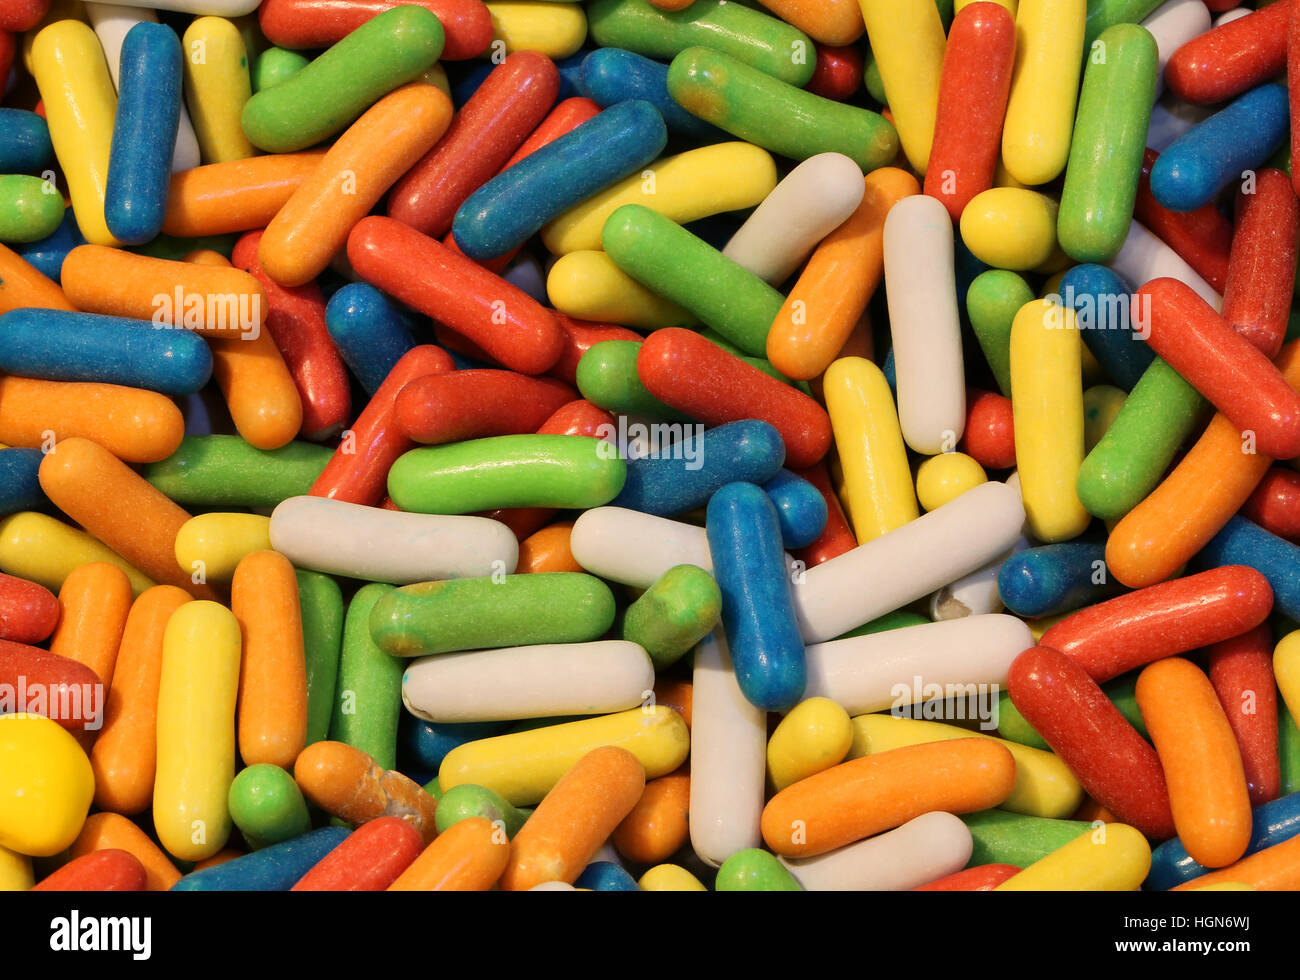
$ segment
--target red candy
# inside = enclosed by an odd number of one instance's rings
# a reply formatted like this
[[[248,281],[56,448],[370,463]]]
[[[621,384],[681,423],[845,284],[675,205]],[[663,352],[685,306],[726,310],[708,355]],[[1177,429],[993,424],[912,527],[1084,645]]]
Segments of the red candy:
[[[398,426],[407,437],[418,443],[436,444],[501,435],[533,433],[557,410],[574,399],[576,393],[569,386],[550,378],[534,378],[509,371],[485,369],[481,370],[463,370],[418,378],[407,384],[397,396],[394,409]]]
[[[527,375],[542,374],[556,364],[564,350],[565,334],[552,314],[526,293],[470,260],[392,218],[369,216],[357,224],[348,237],[347,255],[355,271],[373,285],[467,337],[503,366]]]
[[[48,590],[36,583],[0,572],[0,639],[29,644],[41,642],[50,636],[58,622],[60,607],[56,596]]]
[[[1181,99],[1194,103],[1209,104],[1224,102],[1271,79],[1285,69],[1287,62],[1287,31],[1290,13],[1290,0],[1284,0],[1196,36],[1176,50],[1167,62],[1164,78],[1169,90]]]
[[[14,35],[8,31],[0,29],[0,79],[8,79],[12,68],[16,47],[16,40]]]
[[[806,87],[808,91],[825,98],[840,101],[848,100],[861,88],[863,81],[863,56],[857,48],[852,46],[830,46],[815,43],[816,57],[813,75]]]
[[[25,31],[35,26],[46,14],[52,0],[5,0],[0,6],[0,30],[15,32]],[[1,89],[4,82],[0,82]],[[7,77],[3,80],[7,82]]]
[[[828,520],[820,536],[809,545],[797,551],[794,556],[804,562],[805,566],[810,568],[850,551],[857,546],[857,540],[830,481],[825,464],[819,463],[808,468],[791,471],[815,485],[827,504]]]
[[[491,42],[493,34],[491,15],[481,0],[263,0],[257,12],[262,33],[275,45],[287,48],[322,48],[330,46],[376,15],[401,4],[409,3],[424,7],[436,15],[444,30],[445,42],[441,58],[445,60],[464,60],[481,54]]]
[[[1078,663],[1096,682],[1102,683],[1145,664],[1239,636],[1263,622],[1272,609],[1273,594],[1268,582],[1257,570],[1243,566],[1225,566],[1137,590],[1075,612],[1043,633],[1041,643],[1065,654]]]
[[[1223,318],[1239,333],[1270,358],[1276,357],[1283,344],[1290,314],[1297,258],[1297,236],[1300,231],[1300,207],[1287,175],[1279,170],[1266,167],[1257,172],[1253,194],[1238,193],[1237,222],[1232,240],[1227,279],[1223,295]]]
[[[1155,840],[1174,836],[1173,817],[1163,770],[1154,748],[1130,725],[1097,684],[1074,659],[1048,646],[1044,635],[1044,644],[1022,652],[1010,665],[1007,683],[1012,703],[1069,768],[1089,795],[1123,822],[1133,826]]]
[[[1148,147],[1144,156],[1135,205],[1135,218],[1178,254],[1217,291],[1223,292],[1227,279],[1230,248],[1233,236],[1232,223],[1211,203],[1189,212],[1173,212],[1161,206],[1150,192],[1149,181],[1151,170],[1159,154]]]
[[[564,332],[564,347],[560,358],[547,374],[570,385],[576,385],[577,364],[584,353],[597,343],[608,340],[627,340],[639,343],[644,339],[641,335],[623,327],[575,319],[555,310],[549,310]],[[492,362],[491,356],[461,335],[435,322],[434,327],[435,336],[439,343],[451,350],[477,360]],[[490,268],[491,262],[482,264]]]
[[[963,450],[986,469],[1008,469],[1015,466],[1015,443],[1011,400],[999,394],[975,389],[967,389],[967,415],[963,436]]]
[[[424,850],[421,834],[407,821],[394,816],[376,818],[363,824],[332,850],[292,887],[291,891],[385,891]]]
[[[141,862],[127,851],[118,849],[101,849],[75,858],[33,886],[30,891],[76,892],[131,891],[146,891],[146,872]]]
[[[924,885],[911,889],[915,891],[990,891],[1023,869],[1011,864],[988,864],[968,868]]]
[[[1266,623],[1242,635],[1210,646],[1208,675],[1237,741],[1253,807],[1277,798],[1282,789],[1278,745],[1277,690],[1272,665],[1273,649],[1272,632]]]
[[[1273,467],[1268,472],[1242,508],[1242,515],[1274,534],[1300,544],[1300,474],[1287,468]]]
[[[804,469],[820,460],[828,450],[832,436],[829,416],[816,402],[798,390],[775,379],[694,332],[681,328],[667,328],[652,333],[643,343],[637,357],[637,372],[644,386],[659,400],[709,426],[745,419],[757,419],[771,423],[781,435],[785,445],[787,466]]]
[[[103,711],[107,693],[94,669],[75,660],[40,648],[0,639],[0,682],[15,700],[13,704],[3,705],[3,713],[30,711],[50,718],[72,734],[95,733],[98,727],[86,728],[87,722],[96,727],[103,722]]]

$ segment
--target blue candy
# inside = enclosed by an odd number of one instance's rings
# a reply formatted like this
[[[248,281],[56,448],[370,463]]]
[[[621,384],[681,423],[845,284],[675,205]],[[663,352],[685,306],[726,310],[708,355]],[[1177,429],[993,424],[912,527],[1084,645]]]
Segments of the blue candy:
[[[1249,855],[1284,842],[1300,834],[1300,793],[1293,793],[1254,807],[1252,815],[1252,831],[1245,855]],[[1150,872],[1142,885],[1145,890],[1167,890],[1213,871],[1192,859],[1179,839],[1175,837],[1153,849]]]
[[[1150,191],[1161,206],[1177,212],[1192,211],[1210,202],[1228,185],[1241,178],[1243,172],[1264,164],[1287,136],[1289,121],[1289,100],[1287,86],[1271,83],[1251,90],[1189,130],[1162,153],[1151,170]]]
[[[723,626],[740,690],[751,703],[767,711],[781,711],[793,707],[803,696],[807,680],[804,646],[796,618],[783,554],[780,526],[775,508],[764,491],[751,483],[731,483],[716,492],[707,506],[706,531],[716,579],[723,599]]]
[[[13,245],[14,250],[41,273],[57,283],[61,281],[61,269],[64,259],[71,250],[87,243],[78,226],[72,208],[68,206],[58,229],[49,237],[33,242]]]
[[[45,119],[31,111],[0,107],[0,174],[37,174],[50,165],[54,156],[49,130]]]
[[[817,539],[825,528],[828,518],[828,509],[825,499],[813,484],[788,470],[783,469],[761,487],[775,506],[781,530],[784,548],[791,549],[805,547]]]
[[[640,891],[639,886],[628,872],[613,862],[600,861],[589,864],[574,883],[575,888],[597,891]]]
[[[152,390],[170,395],[185,395],[200,390],[211,377],[213,363],[209,347],[201,337],[187,330],[159,329],[146,321],[58,310],[19,308],[0,315],[0,371],[29,377],[60,381],[102,382]]]
[[[44,510],[50,504],[39,483],[38,472],[44,454],[38,449],[8,448],[0,450],[0,516],[27,510]]]
[[[1105,544],[1076,541],[1026,549],[1013,555],[1003,564],[998,577],[998,588],[1004,605],[1017,615],[1038,618],[1074,610],[1102,600],[1123,590],[1122,586],[1105,567]],[[1102,583],[1096,583],[1099,571]]]
[[[653,105],[643,100],[630,100],[606,109],[570,132],[530,154],[475,191],[458,210],[451,227],[457,246],[472,259],[488,259],[505,253],[522,244],[550,220],[654,160],[666,146],[667,134],[662,117]]]
[[[1294,620],[1300,620],[1300,547],[1239,516],[1234,516],[1198,555],[1198,562],[1207,568],[1220,567],[1228,565],[1243,565],[1256,569],[1267,579],[1274,592],[1275,608]]]
[[[129,30],[122,44],[117,106],[107,180],[104,217],[110,232],[125,244],[142,244],[159,235],[164,221],[181,101],[183,54],[180,40],[170,27],[152,22],[140,22]]]
[[[1156,356],[1149,344],[1134,342],[1129,309],[1131,289],[1110,269],[1102,265],[1084,264],[1073,267],[1062,278],[1059,289],[1063,305],[1075,310],[1082,339],[1112,382],[1126,391],[1131,390]]]
[[[610,504],[669,518],[703,506],[719,488],[734,482],[765,483],[779,472],[785,456],[785,449],[778,431],[768,423],[757,420],[743,420],[720,425],[694,437],[688,425],[686,438],[660,450],[658,456],[634,458],[627,460],[627,477],[622,490]]]
[[[495,722],[477,722],[458,724],[434,723],[423,720],[404,712],[401,729],[401,749],[415,761],[436,773],[446,755],[455,748],[472,741],[495,736],[504,732],[510,726]]]
[[[624,100],[638,99],[650,102],[659,110],[670,133],[701,143],[725,142],[734,138],[729,134],[689,113],[669,95],[667,87],[668,66],[635,53],[617,48],[603,48],[588,54],[582,62],[577,84],[585,96],[605,108]]]
[[[326,305],[326,327],[344,362],[357,378],[367,393],[373,395],[399,359],[417,344],[397,311],[381,291],[366,283],[353,283],[343,287],[333,294]]]
[[[288,891],[330,852],[347,838],[351,831],[340,827],[328,826],[214,866],[185,875],[171,887],[172,891]]]

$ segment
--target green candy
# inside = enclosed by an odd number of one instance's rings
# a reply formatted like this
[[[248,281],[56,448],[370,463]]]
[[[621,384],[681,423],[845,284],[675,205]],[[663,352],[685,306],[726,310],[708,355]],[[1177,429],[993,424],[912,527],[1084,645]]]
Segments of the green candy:
[[[270,47],[256,59],[251,79],[253,92],[261,92],[290,79],[309,64],[310,60],[299,52],[277,47]]]
[[[436,776],[423,786],[424,791],[430,794],[436,801],[440,801],[444,795],[440,785],[439,777]],[[436,823],[436,815],[435,817],[435,825]]]
[[[1152,34],[1138,25],[1125,23],[1110,27],[1101,34],[1086,65],[1057,220],[1058,241],[1066,253],[1078,262],[1109,263],[1121,249],[1131,224],[1158,73],[1158,50]]]
[[[435,514],[463,514],[500,508],[541,507],[564,509],[586,509],[604,505],[618,496],[626,479],[626,465],[609,443],[583,436],[557,435],[509,435],[471,440],[441,446],[417,448],[399,457],[390,469],[387,484],[392,501],[404,511]]]
[[[652,58],[670,60],[684,50],[698,44],[719,51],[789,85],[802,88],[811,78],[815,67],[815,49],[809,36],[771,15],[725,0],[695,0],[683,11],[663,11],[642,0],[596,0],[587,6],[589,38],[599,46],[621,48]]]
[[[144,479],[177,504],[218,509],[236,507],[274,507],[287,498],[306,494],[333,454],[329,448],[304,442],[292,442],[274,450],[258,450],[238,435],[184,436],[176,451],[164,460],[146,465],[143,470]]]
[[[419,583],[394,590],[376,601],[369,616],[370,636],[379,650],[394,657],[412,657],[459,651],[537,644],[586,642],[600,638],[612,625],[615,613],[614,596],[602,580],[584,573],[561,572],[510,575]]]
[[[39,241],[52,235],[59,227],[65,212],[63,197],[52,185],[39,177],[23,175],[2,175],[0,179],[0,241],[12,243],[26,243]]]
[[[607,254],[623,271],[653,291],[686,308],[748,354],[760,356],[765,352],[767,334],[784,301],[782,294],[748,270],[669,219],[642,205],[627,204],[612,212],[602,228],[602,243]]]
[[[993,863],[1014,865],[1023,869],[1063,846],[1091,829],[1091,824],[1085,821],[1065,820],[1021,815],[998,809],[992,809],[960,816],[971,832],[973,840],[972,854],[968,866],[974,866]]]
[[[703,47],[692,47],[673,58],[666,83],[673,99],[694,115],[746,141],[795,160],[803,160],[823,152],[840,152],[852,158],[865,173],[889,164],[898,153],[899,143],[896,129],[878,113],[821,97],[780,81],[729,56]]]
[[[930,623],[930,619],[920,614],[902,610],[898,610],[883,615],[841,635],[838,639],[842,639],[861,636]]]
[[[1138,24],[1163,4],[1166,0],[1088,0],[1087,5],[1084,48],[1085,56],[1090,52],[1092,43],[1107,29],[1118,24]]]
[[[327,739],[333,705],[341,652],[344,612],[341,590],[335,580],[328,575],[308,570],[296,569],[304,641],[308,700],[306,745]]]
[[[342,650],[329,733],[330,740],[340,741],[366,752],[385,770],[396,769],[397,727],[402,711],[401,688],[404,662],[386,653],[372,641],[369,626],[370,614],[376,603],[395,587],[372,583],[361,588],[352,598],[344,623]]]
[[[999,695],[998,732],[1006,739],[1031,747],[1051,751],[1050,747],[1015,706],[1007,691],[1003,690]],[[1137,675],[1136,671],[1102,685],[1102,691],[1120,712],[1127,722],[1135,728],[1142,737],[1150,740],[1137,703],[1135,691]]]
[[[1281,796],[1300,792],[1300,730],[1285,703],[1279,702],[1279,753],[1281,776]]]
[[[463,820],[476,817],[482,817],[494,823],[501,820],[508,838],[513,838],[531,813],[531,809],[516,808],[492,790],[484,787],[472,784],[461,784],[443,793],[438,799],[438,805],[435,815],[435,825],[439,834],[444,833],[453,825]]]
[[[773,854],[757,848],[736,851],[724,861],[718,870],[715,882],[715,891],[802,891],[802,888],[794,877]]]
[[[1143,500],[1156,486],[1172,461],[1177,449],[1193,430],[1205,402],[1198,392],[1161,358],[1156,358],[1142,375],[1100,441],[1085,458],[1078,473],[1076,488],[1080,502],[1094,517],[1113,519],[1121,517]]]
[[[443,49],[444,33],[438,18],[424,7],[404,5],[384,11],[361,25],[283,83],[259,92],[245,103],[241,116],[242,129],[253,145],[272,153],[294,152],[312,146],[343,130],[380,98],[402,85],[416,79],[437,61]]]
[[[715,627],[721,615],[722,601],[720,590],[713,576],[697,566],[686,564],[670,568],[625,611],[622,627],[622,639],[640,644],[650,657],[656,670],[662,670],[672,665]]]
[[[1021,275],[1011,271],[992,268],[980,274],[971,283],[966,294],[966,309],[975,335],[1002,394],[1008,398],[1011,394],[1009,348],[1011,327],[1017,312],[1026,304],[1034,300],[1035,294]]]
[[[293,777],[282,768],[269,764],[255,764],[244,769],[232,781],[228,794],[228,807],[232,821],[254,850],[296,837],[311,830],[311,822],[306,802]]]
[[[864,67],[864,86],[873,99],[882,106],[887,104],[887,99],[878,65],[873,53],[869,49],[866,53]]]
[[[582,355],[576,368],[576,384],[583,397],[599,407],[618,413],[642,415],[665,420],[687,420],[686,416],[655,398],[642,383],[636,370],[636,361],[641,345],[637,341],[611,340],[596,343]]]

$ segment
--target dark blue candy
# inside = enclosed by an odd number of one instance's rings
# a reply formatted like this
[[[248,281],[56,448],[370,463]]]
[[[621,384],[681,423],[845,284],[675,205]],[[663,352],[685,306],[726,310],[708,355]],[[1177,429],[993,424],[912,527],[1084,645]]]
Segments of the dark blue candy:
[[[1017,615],[1035,618],[1055,615],[1101,601],[1123,590],[1122,586],[1105,567],[1105,544],[1076,541],[1026,549],[1013,555],[1003,564],[998,577],[998,588],[1004,605]],[[1102,584],[1093,584],[1100,576]]]
[[[1154,359],[1155,353],[1149,345],[1135,340],[1130,319],[1131,289],[1110,269],[1102,265],[1084,264],[1073,267],[1062,278],[1059,288],[1063,306],[1075,310],[1082,339],[1112,382],[1126,391],[1131,390]]]
[[[399,359],[417,344],[395,308],[381,291],[366,283],[352,283],[336,291],[326,305],[326,327],[344,362],[357,378],[366,392],[373,395]]]
[[[349,835],[350,831],[342,827],[328,826],[214,866],[185,875],[170,889],[184,891],[287,891]]]
[[[1249,855],[1284,842],[1300,834],[1300,793],[1293,793],[1254,807],[1252,814],[1252,834],[1244,855]],[[1167,890],[1213,871],[1192,859],[1179,839],[1175,837],[1153,849],[1150,872],[1142,885],[1145,890]]]
[[[897,397],[897,385],[893,351],[892,347],[887,354],[881,369],[882,373],[895,397]]]
[[[785,457],[785,449],[778,431],[768,423],[757,420],[741,420],[706,430],[702,435],[691,435],[691,426],[686,426],[687,438],[662,449],[657,456],[628,459],[625,486],[611,504],[659,516],[671,517],[704,506],[719,488],[734,482],[765,483],[779,472]]]
[[[733,140],[731,135],[689,113],[669,95],[667,87],[668,66],[635,53],[617,48],[602,48],[586,56],[582,63],[577,83],[582,94],[603,107],[631,99],[646,100],[659,110],[670,133],[701,143],[715,143]]]
[[[568,57],[555,62],[560,78],[560,86],[557,96],[557,102],[576,97],[581,97],[582,93],[579,83],[580,72],[582,64],[589,55],[591,49],[582,49]]]
[[[608,108],[561,137],[533,152],[479,188],[464,202],[453,220],[452,230],[457,245],[469,258],[486,259],[503,254],[522,244],[550,220],[654,160],[666,146],[667,134],[662,117],[653,105],[643,100],[630,100]]]
[[[457,724],[434,723],[423,720],[404,712],[401,731],[403,752],[421,765],[436,772],[447,754],[455,748],[463,744],[503,733],[510,726],[495,722],[480,722]]]
[[[639,886],[628,872],[613,862],[600,861],[589,864],[574,883],[575,888],[597,891],[640,891]]]
[[[954,243],[955,291],[957,296],[965,296],[975,278],[991,267],[976,257],[966,245],[960,234],[956,234]]]
[[[1232,565],[1243,565],[1256,569],[1267,579],[1274,592],[1274,608],[1294,620],[1300,620],[1300,547],[1239,516],[1234,516],[1198,555],[1198,562],[1208,568]]]
[[[45,119],[31,111],[9,108],[0,108],[0,174],[37,174],[50,165],[54,156],[48,126]],[[1,90],[4,80],[0,80]]]
[[[803,696],[807,679],[803,642],[796,618],[784,558],[779,521],[773,504],[760,487],[747,483],[731,483],[716,492],[707,506],[706,531],[716,578],[723,600],[722,622],[738,683],[747,700],[764,710],[781,711],[793,707]]]
[[[140,22],[130,29],[122,43],[117,104],[105,197],[105,219],[110,232],[125,244],[143,244],[160,234],[165,214],[181,101],[183,54],[180,40],[170,27],[150,22]]]
[[[27,510],[44,509],[48,506],[48,501],[39,483],[37,474],[43,457],[42,451],[35,449],[8,448],[0,450],[0,516]]]
[[[762,488],[775,506],[781,530],[784,547],[788,549],[802,548],[810,544],[820,536],[828,519],[828,510],[825,499],[813,484],[788,470],[782,469],[769,481],[763,484]]]
[[[1243,172],[1263,165],[1282,143],[1288,131],[1289,119],[1288,88],[1282,84],[1270,83],[1251,90],[1192,128],[1161,153],[1151,171],[1150,188],[1157,202],[1175,212],[1192,211],[1214,200],[1222,190],[1242,177]]]
[[[66,256],[72,249],[87,243],[78,226],[72,208],[68,206],[58,229],[49,237],[33,242],[13,245],[14,250],[26,261],[43,274],[57,283],[61,281],[61,267]]]

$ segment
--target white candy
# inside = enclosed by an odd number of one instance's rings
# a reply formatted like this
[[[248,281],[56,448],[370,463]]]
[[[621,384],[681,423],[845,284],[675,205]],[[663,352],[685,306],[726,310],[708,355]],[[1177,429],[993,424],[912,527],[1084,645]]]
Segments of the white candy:
[[[762,845],[760,821],[764,805],[767,737],[766,713],[749,702],[740,691],[720,627],[699,644],[695,654],[692,693],[692,718],[690,764],[689,822],[691,846],[701,859],[716,868],[735,851]]]
[[[1010,615],[994,614],[964,617],[810,645],[806,649],[808,681],[804,697],[822,696],[838,703],[851,715],[867,714],[926,701],[938,687],[945,694],[964,695],[983,684],[986,690],[1005,684],[1010,665],[1019,654],[1035,644],[1027,624]]]
[[[1109,265],[1123,279],[1137,288],[1155,279],[1167,277],[1181,281],[1207,302],[1216,312],[1221,310],[1222,298],[1182,257],[1137,221],[1133,221],[1121,250]],[[1139,314],[1134,313],[1134,325],[1137,330]]]
[[[610,713],[637,707],[653,690],[655,677],[652,663],[641,645],[620,639],[584,643],[544,644],[440,654],[414,660],[403,675],[402,699],[410,713],[433,723],[460,723]]]
[[[573,885],[566,882],[556,880],[541,883],[530,888],[529,891],[575,891],[577,890]]]
[[[828,152],[813,156],[799,164],[769,194],[731,238],[723,250],[723,254],[772,285],[779,285],[791,275],[824,237],[845,221],[857,209],[866,191],[861,169],[846,155]]]
[[[1202,0],[1169,0],[1141,22],[1141,26],[1150,32],[1156,42],[1158,51],[1158,69],[1156,91],[1157,98],[1163,89],[1163,77],[1166,65],[1174,52],[1186,42],[1209,30],[1211,26],[1209,11]]]
[[[170,10],[202,16],[217,16],[227,18],[239,17],[250,13],[257,8],[261,0],[151,0],[149,7],[158,10]],[[104,6],[130,6],[117,0],[99,0]]]
[[[706,533],[703,528],[625,508],[605,506],[587,510],[577,520],[570,534],[570,549],[576,561],[591,573],[608,580],[640,588],[649,588],[663,573],[679,564],[694,564],[712,573],[712,565]]]
[[[998,580],[1002,566],[1012,555],[1033,545],[1023,532],[1011,548],[986,565],[944,586],[931,596],[929,610],[931,620],[952,619],[972,615],[981,615],[1001,612],[1004,607],[998,586]],[[1019,479],[1017,471],[1005,482],[1019,491]]]
[[[965,868],[973,849],[971,832],[957,816],[937,810],[915,818],[895,829],[815,857],[797,860],[778,858],[804,889],[810,891],[858,890],[884,891],[905,891],[950,875]]]
[[[965,420],[964,369],[955,282],[953,230],[952,221],[944,205],[933,197],[917,195],[900,200],[888,213],[883,230],[884,276],[892,338],[899,421],[906,444],[917,452],[931,456],[954,449],[963,432]]]
[[[295,566],[370,581],[401,584],[435,580],[514,573],[518,559],[518,541],[508,527],[497,521],[480,517],[405,513],[312,496],[297,496],[283,501],[273,510],[269,532],[272,548],[286,556]]]
[[[1256,12],[1250,8],[1238,7],[1225,12],[1219,15],[1214,22],[1214,26],[1218,27],[1231,22],[1242,18]]]

